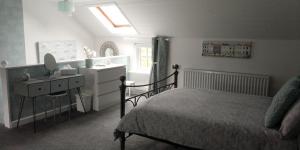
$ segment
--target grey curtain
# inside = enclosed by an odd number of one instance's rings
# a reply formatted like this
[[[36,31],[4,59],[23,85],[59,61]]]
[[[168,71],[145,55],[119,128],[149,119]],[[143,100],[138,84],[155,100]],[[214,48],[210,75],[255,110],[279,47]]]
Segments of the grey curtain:
[[[170,44],[169,43],[169,38],[167,37],[156,37],[152,38],[152,59],[153,63],[150,76],[150,83],[158,81],[168,76],[168,66],[169,48]],[[163,82],[161,82],[150,87],[150,89],[157,89],[157,87],[160,87],[166,85],[167,81]]]

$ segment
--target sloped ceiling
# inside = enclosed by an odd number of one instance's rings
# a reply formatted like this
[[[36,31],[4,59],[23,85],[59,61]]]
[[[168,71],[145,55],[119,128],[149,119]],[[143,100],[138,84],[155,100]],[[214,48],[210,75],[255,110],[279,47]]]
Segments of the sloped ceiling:
[[[168,35],[174,37],[187,37],[210,38],[229,38],[274,39],[300,39],[300,0],[114,0],[118,5],[138,31],[140,36]],[[104,2],[111,2],[111,0],[102,1],[96,0],[76,0],[76,11],[74,17],[93,34],[98,37],[109,36],[117,36],[109,33],[104,27],[89,11],[87,6],[91,5],[100,4]]]

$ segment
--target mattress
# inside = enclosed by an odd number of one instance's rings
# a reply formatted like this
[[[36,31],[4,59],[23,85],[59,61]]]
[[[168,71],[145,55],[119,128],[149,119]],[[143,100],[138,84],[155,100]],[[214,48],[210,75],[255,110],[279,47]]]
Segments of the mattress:
[[[117,139],[119,131],[131,133],[141,134],[187,146],[207,150],[297,150],[297,140],[282,140],[278,131],[274,129],[269,129],[264,127],[264,115],[272,100],[270,97],[253,96],[215,91],[205,90],[179,88],[166,91],[150,98],[146,102],[130,111],[127,115],[123,117],[116,129],[115,135]]]

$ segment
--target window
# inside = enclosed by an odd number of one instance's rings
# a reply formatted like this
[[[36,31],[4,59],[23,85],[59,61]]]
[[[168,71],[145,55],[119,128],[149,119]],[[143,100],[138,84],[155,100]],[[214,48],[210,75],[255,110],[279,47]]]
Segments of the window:
[[[107,3],[97,6],[89,7],[89,9],[95,16],[110,32],[118,34],[123,34],[130,35],[135,34],[137,33],[133,26],[132,26],[128,20],[119,8],[115,3]]]
[[[152,48],[149,46],[144,46],[140,45],[142,46],[137,46],[137,61],[138,65],[137,67],[139,71],[144,72],[150,72],[152,65]]]

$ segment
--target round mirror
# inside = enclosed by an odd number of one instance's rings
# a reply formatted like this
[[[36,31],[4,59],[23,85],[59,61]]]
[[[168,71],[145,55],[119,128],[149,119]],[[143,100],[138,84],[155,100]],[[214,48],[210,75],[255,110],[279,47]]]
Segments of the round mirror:
[[[48,53],[44,56],[44,62],[46,69],[50,71],[51,72],[55,71],[56,67],[57,69],[57,64],[55,58],[52,54]]]
[[[101,47],[100,50],[100,56],[102,57],[115,56],[119,55],[119,52],[118,48],[115,43],[111,41],[106,41],[108,42],[104,42]]]

